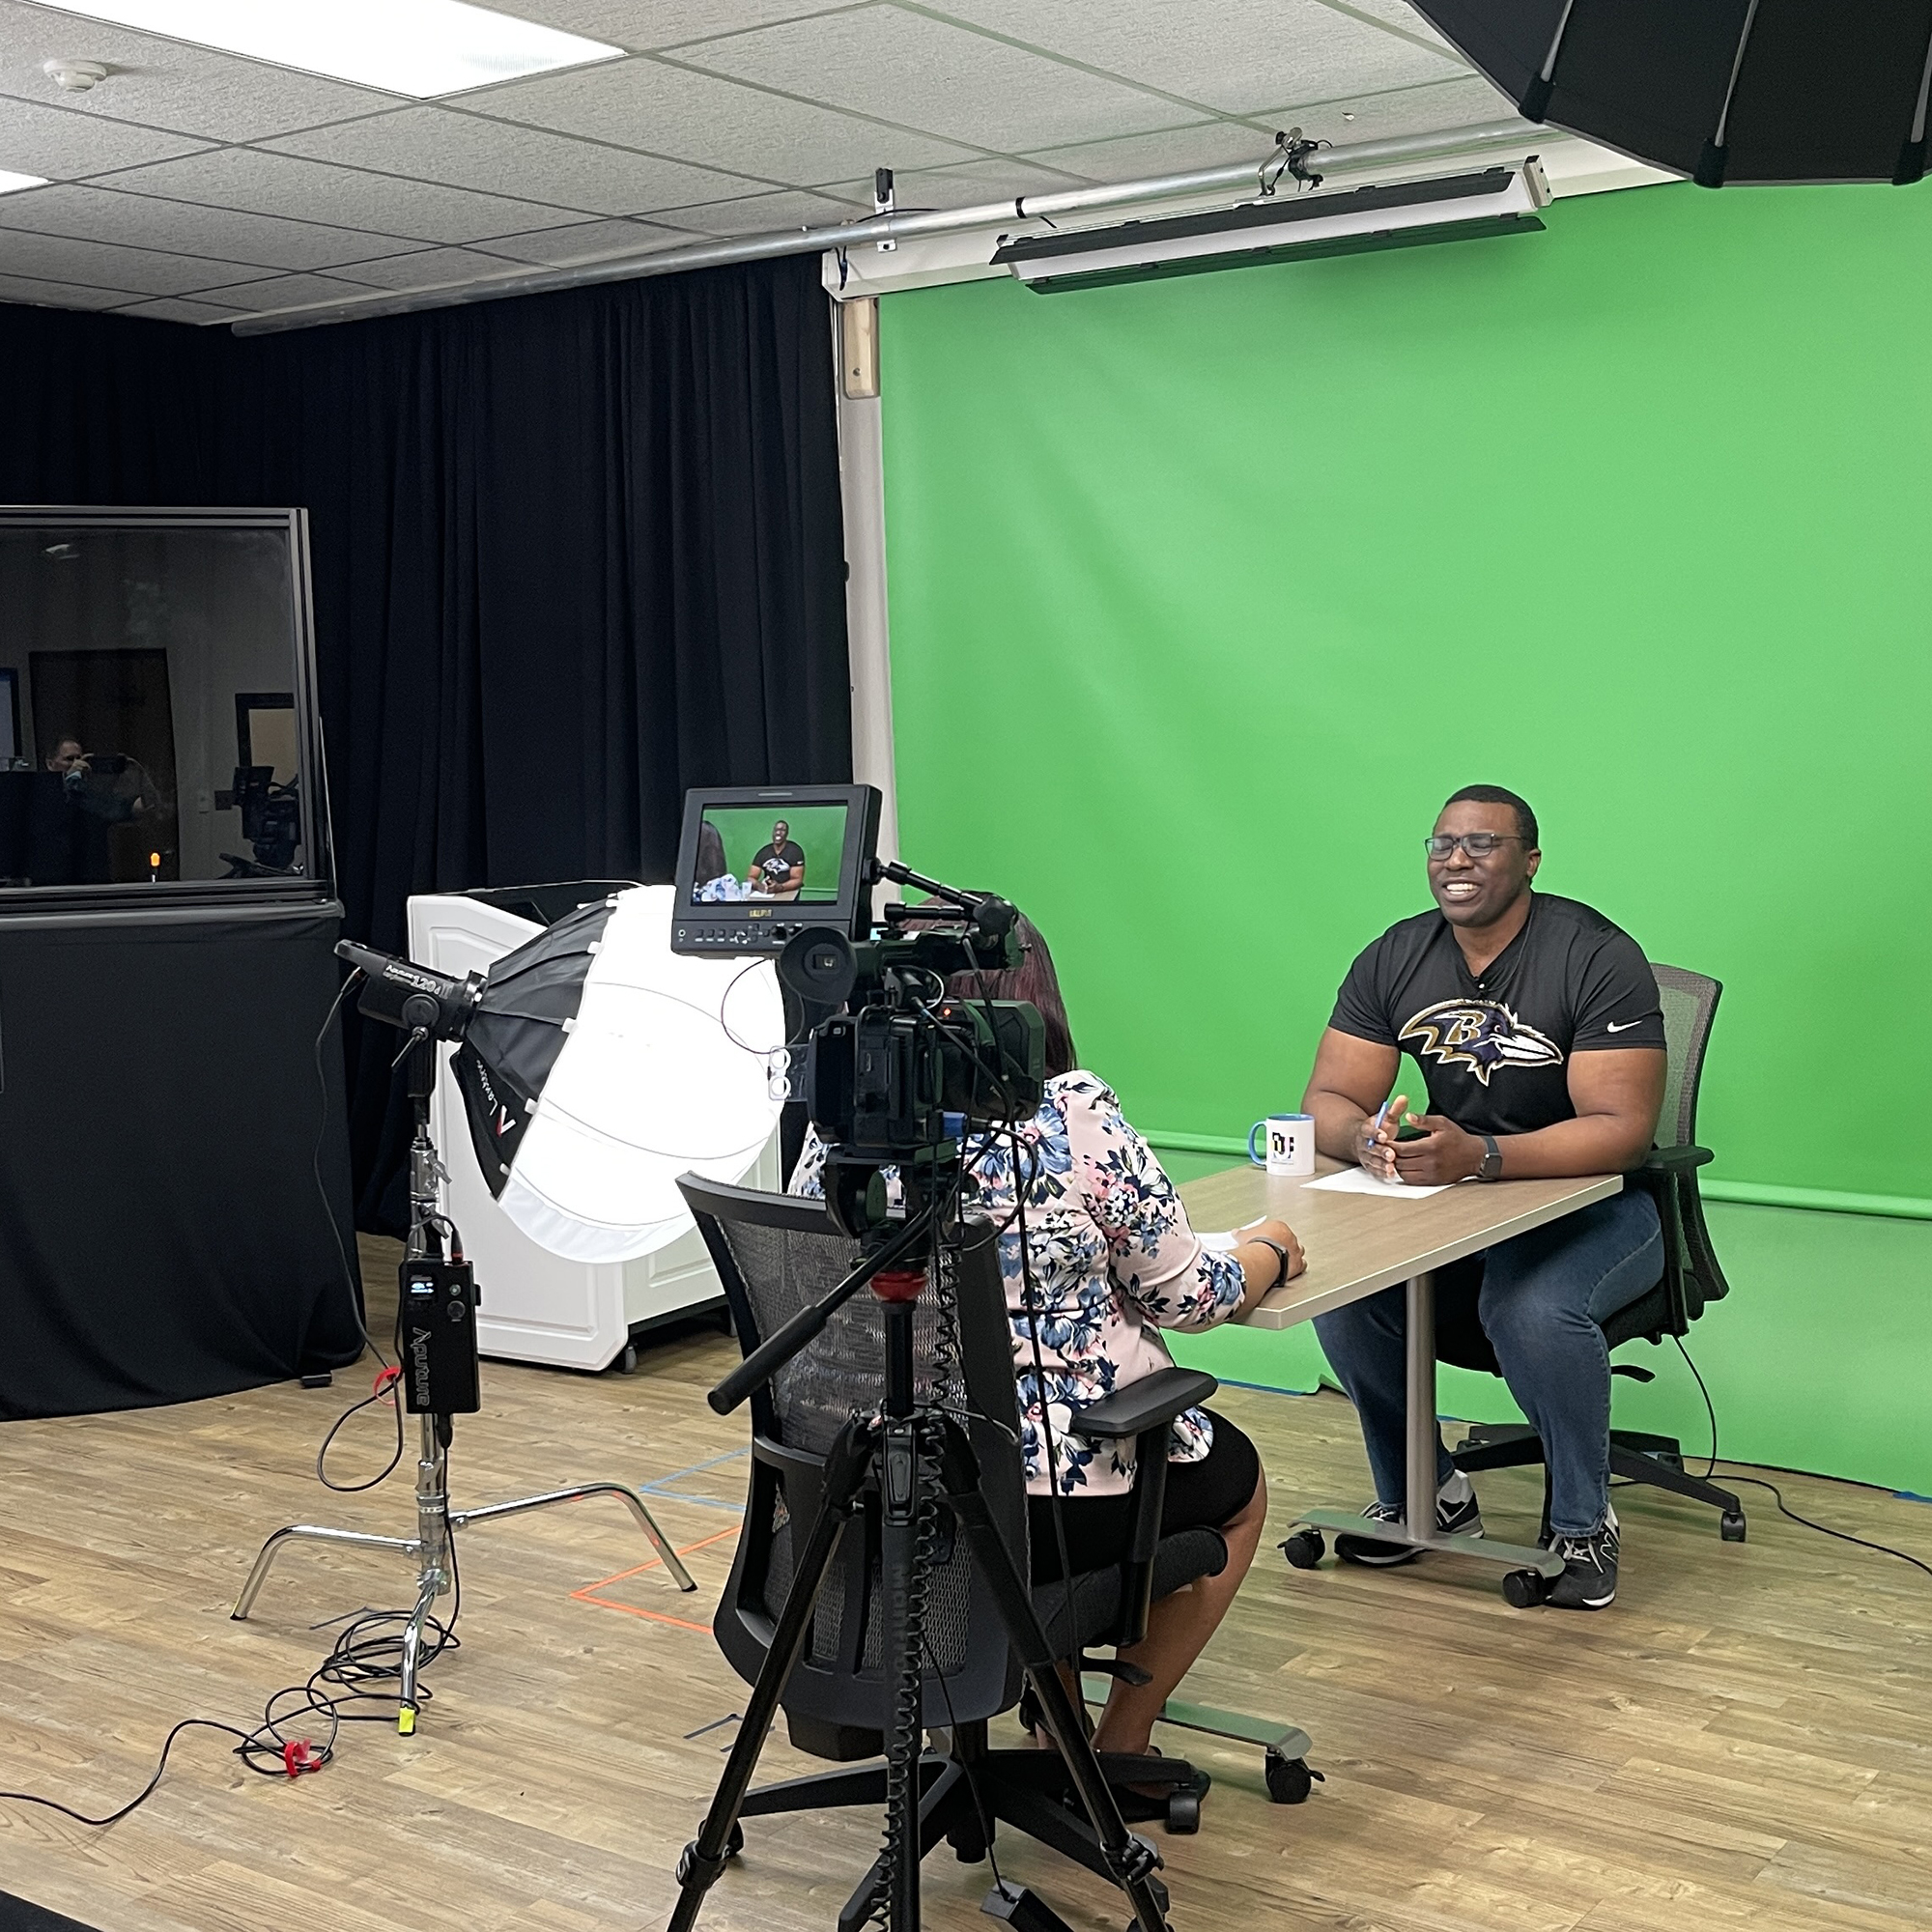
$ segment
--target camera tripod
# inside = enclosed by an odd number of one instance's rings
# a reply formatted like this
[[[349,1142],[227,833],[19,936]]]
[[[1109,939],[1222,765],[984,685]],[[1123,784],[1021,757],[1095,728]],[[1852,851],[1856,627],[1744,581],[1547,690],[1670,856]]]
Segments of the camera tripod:
[[[795,1574],[705,1820],[677,1865],[679,1894],[667,1932],[692,1932],[705,1895],[742,1842],[740,1815],[762,1808],[749,1787],[789,1680],[808,1641],[820,1590],[840,1540],[871,1490],[879,1496],[880,1657],[898,1675],[886,1711],[886,1848],[862,1892],[883,1906],[890,1932],[919,1932],[921,1856],[972,1795],[956,1787],[971,1769],[942,1768],[923,1751],[923,1617],[931,1512],[950,1511],[994,1600],[998,1615],[1098,1841],[1101,1864],[1132,1904],[1136,1932],[1168,1932],[1159,1856],[1148,1841],[1129,1833],[982,1487],[979,1461],[965,1428],[941,1406],[915,1398],[914,1307],[926,1288],[932,1208],[877,1240],[845,1280],[761,1344],[708,1398],[724,1413],[760,1386],[824,1328],[832,1314],[868,1282],[881,1307],[885,1335],[885,1386],[879,1414],[851,1416],[824,1459],[822,1503],[797,1556]],[[1068,1932],[1065,1922],[1034,1892],[1009,1882],[991,1894],[984,1909],[1026,1932]]]
[[[266,1539],[230,1615],[245,1621],[277,1555],[291,1541],[307,1540],[333,1546],[395,1550],[417,1563],[417,1586],[413,1607],[405,1624],[401,1647],[398,1731],[407,1736],[414,1731],[420,1707],[417,1690],[423,1642],[437,1599],[450,1592],[456,1575],[455,1533],[469,1525],[599,1495],[610,1494],[626,1505],[657,1551],[679,1591],[694,1592],[696,1586],[637,1491],[617,1482],[596,1482],[465,1511],[451,1510],[447,1483],[447,1454],[454,1425],[450,1412],[420,1411],[420,1444],[415,1482],[416,1533],[408,1538],[305,1523],[285,1525]],[[435,1076],[435,1041],[427,1030],[416,1028],[404,1049],[415,1125],[410,1152],[411,1221],[404,1262],[444,1258],[445,1231],[455,1232],[439,1208],[439,1183],[447,1179],[429,1131],[429,1102]],[[398,1401],[412,1392],[412,1383],[403,1375],[396,1392]]]

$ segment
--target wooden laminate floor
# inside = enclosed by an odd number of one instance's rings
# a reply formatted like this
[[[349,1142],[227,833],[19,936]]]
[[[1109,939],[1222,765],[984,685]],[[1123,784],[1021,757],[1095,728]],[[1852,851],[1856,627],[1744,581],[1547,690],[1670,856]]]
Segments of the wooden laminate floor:
[[[1932,1578],[1785,1522],[1752,1491],[1750,1543],[1724,1547],[1707,1512],[1643,1491],[1620,1492],[1627,1556],[1620,1603],[1600,1617],[1510,1611],[1490,1574],[1441,1564],[1392,1574],[1288,1571],[1272,1547],[1298,1503],[1347,1501],[1364,1491],[1360,1441],[1345,1403],[1227,1389],[1220,1400],[1264,1449],[1278,1525],[1190,1687],[1200,1700],[1288,1717],[1310,1730],[1326,1782],[1304,1807],[1269,1805],[1254,1752],[1196,1750],[1217,1776],[1199,1837],[1163,1839],[1177,1932],[1273,1923],[1394,1932],[1893,1932],[1932,1921]],[[696,1826],[744,1694],[703,1628],[727,1568],[745,1474],[743,1421],[715,1418],[700,1397],[732,1353],[708,1334],[659,1344],[631,1379],[485,1365],[486,1413],[459,1421],[451,1467],[458,1508],[608,1474],[643,1484],[701,1586],[695,1599],[671,1590],[626,1513],[606,1501],[475,1527],[462,1540],[464,1646],[428,1672],[434,1699],[414,1739],[355,1725],[327,1771],[294,1784],[247,1776],[213,1735],[188,1733],[151,1803],[106,1833],[0,1802],[0,1887],[112,1932],[299,1925],[327,1932],[659,1927],[668,1914],[675,1856]],[[359,1369],[322,1393],[286,1385],[182,1407],[0,1429],[0,1782],[104,1811],[137,1790],[170,1723],[190,1713],[248,1723],[271,1690],[305,1678],[330,1641],[323,1620],[408,1600],[401,1560],[294,1548],[244,1626],[226,1613],[264,1533],[296,1519],[410,1533],[409,1468],[365,1496],[328,1496],[311,1472],[322,1431],[368,1378]],[[721,1932],[824,1929],[878,1843],[875,1817],[828,1815],[753,1823],[747,1852],[710,1897],[703,1923]],[[1868,1492],[1794,1477],[1785,1490],[1799,1509],[1932,1558],[1932,1511]],[[1122,1923],[1118,1896],[1051,1855],[1009,1841],[1006,1859],[1083,1932]],[[927,1863],[927,1918],[937,1928],[976,1927],[988,1872],[939,1853]],[[1533,1537],[1541,1479],[1510,1471],[1480,1482],[1494,1533]],[[344,1432],[338,1475],[380,1463],[384,1424],[374,1411]],[[813,1768],[775,1739],[766,1776]]]

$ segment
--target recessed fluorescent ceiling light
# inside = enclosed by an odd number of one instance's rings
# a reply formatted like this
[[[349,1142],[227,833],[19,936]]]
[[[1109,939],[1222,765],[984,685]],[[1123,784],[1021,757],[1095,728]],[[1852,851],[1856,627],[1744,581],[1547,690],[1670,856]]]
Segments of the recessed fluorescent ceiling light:
[[[64,0],[60,10],[415,98],[441,96],[525,75],[617,57],[624,50],[459,0],[92,0],[92,5]]]
[[[32,175],[0,170],[0,194],[8,193],[47,185],[46,178],[36,177]]]

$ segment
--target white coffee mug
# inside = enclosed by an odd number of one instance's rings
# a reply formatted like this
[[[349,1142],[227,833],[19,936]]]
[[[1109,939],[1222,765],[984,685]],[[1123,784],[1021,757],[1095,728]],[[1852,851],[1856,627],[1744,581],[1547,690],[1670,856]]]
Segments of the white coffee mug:
[[[1315,1171],[1314,1121],[1311,1114],[1274,1115],[1251,1126],[1248,1142],[1249,1158],[1255,1165],[1264,1165],[1270,1174],[1310,1177]],[[1259,1151],[1257,1142],[1264,1138],[1265,1153]]]

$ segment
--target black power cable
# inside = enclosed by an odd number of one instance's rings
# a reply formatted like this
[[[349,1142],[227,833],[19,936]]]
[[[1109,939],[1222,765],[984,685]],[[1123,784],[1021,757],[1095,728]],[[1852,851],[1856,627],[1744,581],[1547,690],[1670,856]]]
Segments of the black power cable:
[[[1851,1545],[1894,1557],[1932,1577],[1932,1565],[1905,1551],[1815,1521],[1788,1506],[1778,1487],[1765,1478],[1735,1473],[1740,1465],[1726,1463],[1726,1481],[1763,1489],[1771,1493],[1781,1515],[1804,1527]],[[1710,1480],[1718,1465],[1719,1427],[1714,1403],[1707,1385],[1680,1337],[1672,1338],[1690,1370],[1705,1404],[1711,1431],[1711,1447],[1703,1479]]]
[[[232,1750],[256,1775],[294,1778],[318,1771],[332,1760],[343,1722],[395,1722],[395,1694],[378,1687],[400,1684],[404,1630],[412,1611],[362,1609],[351,1615],[322,1662],[303,1684],[277,1690],[265,1704],[262,1722],[251,1731],[205,1717],[182,1719],[167,1733],[152,1776],[133,1798],[104,1816],[92,1817],[56,1800],[26,1792],[0,1791],[0,1800],[43,1807],[93,1828],[110,1827],[141,1806],[161,1783],[175,1743],[185,1730],[210,1729],[238,1740]],[[454,1535],[445,1499],[444,1527],[451,1571],[452,1604],[447,1622],[431,1616],[425,1622],[426,1643],[416,1662],[419,1673],[442,1654],[462,1647],[455,1631],[461,1608],[461,1577]],[[321,1719],[322,1740],[292,1734],[296,1725],[308,1719]],[[429,1703],[433,1692],[417,1678],[417,1703]]]

